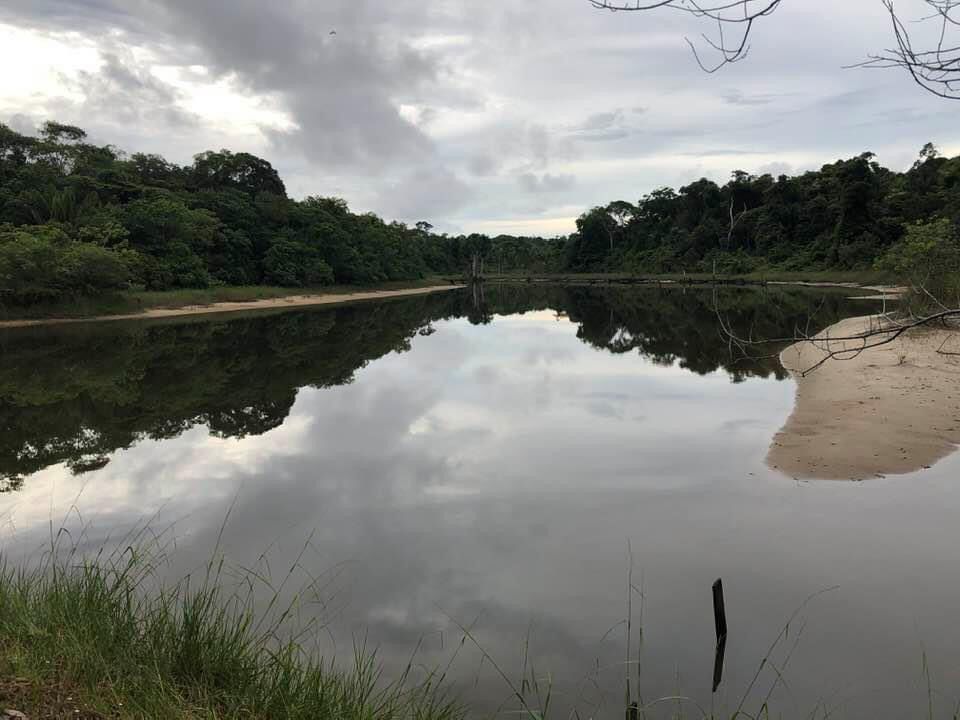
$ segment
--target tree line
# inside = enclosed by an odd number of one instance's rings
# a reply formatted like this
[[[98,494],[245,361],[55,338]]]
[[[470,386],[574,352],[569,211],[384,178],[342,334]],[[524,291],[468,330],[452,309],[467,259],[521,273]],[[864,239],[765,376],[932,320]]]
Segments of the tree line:
[[[19,133],[0,123],[0,300],[24,303],[137,287],[153,290],[260,284],[299,287],[411,280],[444,273],[463,273],[479,259],[502,271],[544,271],[552,247],[538,238],[436,234],[426,221],[410,227],[369,214],[354,214],[340,198],[312,197],[297,201],[288,197],[284,183],[269,162],[250,154],[224,150],[199,154],[191,166],[181,167],[155,155],[138,153],[128,156],[112,146],[93,146],[81,128],[48,121],[35,137]]]
[[[133,288],[160,290],[228,285],[316,287],[332,284],[364,285],[445,275],[560,272],[694,273],[886,269],[901,275],[925,270],[960,277],[960,158],[944,158],[929,143],[906,173],[883,168],[870,152],[792,177],[736,171],[724,185],[703,178],[678,189],[658,188],[634,202],[621,200],[590,209],[576,220],[576,232],[565,238],[441,234],[425,221],[411,226],[352,211],[342,199],[314,196],[299,200],[288,197],[284,183],[270,163],[251,154],[224,150],[199,154],[190,166],[179,166],[156,155],[124,153],[113,147],[92,145],[81,128],[48,121],[36,136],[23,135],[0,123],[0,303],[25,304]]]
[[[930,254],[920,246],[937,246],[936,257],[949,256],[948,265],[953,272],[960,271],[956,256],[960,218],[960,157],[943,158],[932,144],[927,144],[910,170],[900,173],[882,167],[870,152],[828,164],[817,170],[794,176],[753,175],[737,170],[723,186],[704,178],[676,190],[669,188],[656,189],[636,202],[618,201],[589,210],[577,220],[577,232],[567,241],[565,263],[568,270],[589,271],[743,273],[761,271],[861,270],[875,268],[910,274],[914,268],[901,258]]]

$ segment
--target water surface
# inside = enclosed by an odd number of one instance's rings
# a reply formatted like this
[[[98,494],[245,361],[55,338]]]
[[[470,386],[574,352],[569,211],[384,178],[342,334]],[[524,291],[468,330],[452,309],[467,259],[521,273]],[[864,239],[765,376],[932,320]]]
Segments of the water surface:
[[[770,440],[791,412],[794,386],[774,357],[743,359],[719,330],[718,313],[739,335],[779,336],[870,310],[838,293],[777,289],[709,290],[506,286],[373,303],[252,316],[20,329],[0,332],[0,475],[7,490],[0,498],[6,553],[36,556],[54,526],[64,521],[90,549],[147,520],[177,540],[167,571],[173,576],[204,566],[229,511],[220,546],[232,562],[284,574],[297,557],[297,576],[319,578],[327,604],[308,607],[330,623],[323,651],[347,657],[354,637],[365,636],[394,674],[404,667],[419,643],[418,662],[430,668],[456,657],[448,672],[461,693],[483,714],[515,710],[508,687],[474,646],[458,650],[464,625],[508,675],[518,679],[527,655],[540,682],[550,681],[556,714],[621,718],[626,652],[628,545],[633,555],[633,662],[640,657],[640,691],[646,701],[681,691],[704,706],[734,708],[787,617],[813,592],[839,586],[807,606],[772,659],[781,665],[803,628],[772,702],[783,717],[808,717],[821,702],[851,718],[916,716],[926,710],[925,651],[936,691],[952,699],[960,685],[960,634],[953,616],[960,599],[957,552],[960,505],[955,458],[919,475],[860,483],[799,483],[763,465]],[[712,699],[713,629],[710,586],[718,576],[725,581],[730,629],[724,683]],[[747,708],[753,713],[776,676],[767,669]]]

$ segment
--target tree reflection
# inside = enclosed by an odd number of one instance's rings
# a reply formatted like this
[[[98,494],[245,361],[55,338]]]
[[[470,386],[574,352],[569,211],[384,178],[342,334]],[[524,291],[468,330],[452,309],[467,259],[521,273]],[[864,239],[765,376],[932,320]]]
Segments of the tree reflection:
[[[816,311],[815,326],[823,327],[856,310],[839,295],[796,290],[732,289],[719,292],[673,288],[613,288],[505,284],[391,301],[239,318],[196,319],[159,323],[110,323],[29,328],[0,332],[4,362],[0,366],[0,480],[6,489],[17,489],[26,476],[62,462],[77,474],[102,469],[115,452],[145,439],[175,438],[196,425],[205,425],[217,437],[236,438],[259,435],[284,424],[301,387],[325,388],[351,383],[357,370],[390,352],[408,352],[415,337],[437,333],[436,321],[462,317],[475,324],[496,323],[496,317],[547,309],[577,325],[577,338],[594,347],[620,354],[635,352],[658,364],[680,366],[701,375],[723,369],[736,383],[751,377],[786,376],[776,357],[750,361],[732,354],[717,320],[717,309],[736,333],[758,337],[790,334]]]

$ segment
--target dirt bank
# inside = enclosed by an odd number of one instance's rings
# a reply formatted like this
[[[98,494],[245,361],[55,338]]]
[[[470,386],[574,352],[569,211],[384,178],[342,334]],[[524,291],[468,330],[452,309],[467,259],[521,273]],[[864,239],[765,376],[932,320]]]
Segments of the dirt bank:
[[[379,291],[291,296],[240,302],[224,302],[205,305],[195,305],[172,308],[153,308],[139,313],[99,316],[86,318],[56,318],[33,320],[22,320],[0,321],[0,328],[10,328],[82,322],[150,319],[218,313],[291,308],[335,304],[367,300],[372,300],[424,294],[462,288],[459,284],[429,287]]]
[[[922,470],[951,454],[960,442],[960,358],[943,355],[938,350],[960,352],[960,334],[933,328],[912,330],[888,345],[871,349],[848,359],[832,359],[811,373],[802,374],[826,355],[826,348],[833,350],[856,346],[861,343],[828,339],[854,335],[870,327],[871,318],[852,318],[832,326],[818,336],[824,342],[795,344],[780,354],[783,365],[795,375],[797,386],[795,409],[783,428],[773,439],[767,460],[770,466],[792,477],[813,479],[862,480]]]

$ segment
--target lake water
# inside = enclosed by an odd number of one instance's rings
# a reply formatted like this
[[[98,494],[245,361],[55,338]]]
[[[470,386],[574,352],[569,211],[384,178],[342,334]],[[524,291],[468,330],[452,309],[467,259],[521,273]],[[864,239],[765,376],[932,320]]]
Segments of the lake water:
[[[646,702],[680,692],[707,708],[734,710],[781,628],[809,595],[837,586],[807,604],[771,657],[786,679],[770,700],[777,715],[857,718],[926,716],[928,696],[922,661],[927,656],[937,716],[947,717],[960,690],[960,491],[956,456],[920,474],[859,483],[799,482],[764,466],[770,439],[790,414],[795,387],[774,358],[744,360],[718,330],[717,309],[740,335],[780,336],[872,309],[839,293],[780,289],[570,288],[504,285],[368,304],[241,317],[224,316],[155,323],[104,323],[1,331],[0,336],[0,476],[7,491],[0,495],[4,553],[37,557],[53,526],[67,525],[83,548],[100,547],[142,522],[176,540],[164,571],[174,577],[203,566],[222,530],[220,547],[231,563],[319,581],[326,604],[305,607],[328,623],[320,648],[347,660],[354,638],[365,638],[393,674],[412,657],[427,668],[450,664],[448,677],[483,717],[518,709],[491,659],[519,686],[524,660],[542,685],[551,684],[553,715],[622,718],[625,675]],[[711,584],[723,577],[730,630],[723,684],[711,695],[714,654]],[[776,677],[767,666],[744,708],[754,714]],[[626,665],[625,628],[632,554],[632,664]],[[461,647],[462,626],[468,626],[487,658],[469,641]],[[658,706],[647,717],[671,717],[673,703]]]

